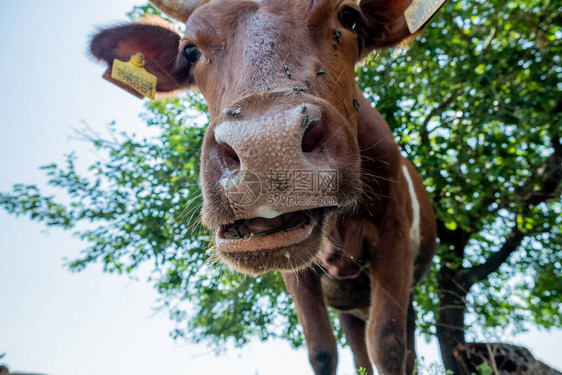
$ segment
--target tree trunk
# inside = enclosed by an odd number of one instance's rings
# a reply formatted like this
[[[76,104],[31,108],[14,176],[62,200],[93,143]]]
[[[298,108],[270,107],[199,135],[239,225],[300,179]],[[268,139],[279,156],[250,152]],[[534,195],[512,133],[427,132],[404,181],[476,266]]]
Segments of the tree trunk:
[[[464,318],[466,311],[466,297],[468,290],[455,278],[456,272],[443,265],[438,274],[439,298],[439,314],[436,326],[436,332],[444,365],[447,370],[451,370],[455,374],[459,374],[459,369],[453,351],[454,347],[460,343],[465,343],[465,333]]]

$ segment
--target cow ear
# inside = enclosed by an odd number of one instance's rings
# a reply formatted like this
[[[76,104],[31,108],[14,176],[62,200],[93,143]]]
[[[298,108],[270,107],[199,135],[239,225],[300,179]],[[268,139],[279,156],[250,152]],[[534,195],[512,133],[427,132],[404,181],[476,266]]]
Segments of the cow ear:
[[[365,54],[374,49],[378,49],[392,46],[404,41],[410,37],[428,21],[426,20],[421,24],[412,23],[412,17],[410,16],[410,25],[414,30],[410,30],[405,14],[412,3],[412,0],[362,0],[359,4],[361,11],[361,20],[358,31],[363,42],[363,53]],[[412,16],[418,20],[423,17],[417,9]],[[427,6],[423,4],[423,11],[427,11]],[[409,10],[410,14],[412,10],[416,9],[420,6],[416,6]],[[445,1],[432,2],[441,4]],[[439,5],[433,12],[437,12]]]
[[[114,59],[127,62],[131,56],[141,52],[144,56],[146,70],[157,77],[156,92],[167,92],[185,88],[193,83],[192,64],[182,59],[178,52],[181,35],[167,22],[162,20],[158,21],[153,19],[141,23],[127,24],[103,29],[93,36],[90,45],[91,54],[97,59],[104,61],[111,69]]]

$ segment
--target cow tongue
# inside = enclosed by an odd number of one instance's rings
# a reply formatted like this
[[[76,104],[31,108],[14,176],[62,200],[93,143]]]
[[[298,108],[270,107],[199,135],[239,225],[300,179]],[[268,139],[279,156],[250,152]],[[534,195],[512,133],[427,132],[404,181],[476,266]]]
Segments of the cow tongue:
[[[274,229],[281,228],[284,224],[284,220],[282,217],[286,215],[281,215],[271,219],[263,218],[258,218],[246,220],[245,224],[241,228],[242,233],[245,235],[252,233],[257,233]]]
[[[263,218],[256,218],[243,220],[239,220],[234,223],[229,225],[224,228],[224,234],[225,238],[236,238],[247,237],[257,235],[265,235],[283,231],[288,231],[304,225],[309,220],[305,213],[299,211],[284,214],[271,219]]]

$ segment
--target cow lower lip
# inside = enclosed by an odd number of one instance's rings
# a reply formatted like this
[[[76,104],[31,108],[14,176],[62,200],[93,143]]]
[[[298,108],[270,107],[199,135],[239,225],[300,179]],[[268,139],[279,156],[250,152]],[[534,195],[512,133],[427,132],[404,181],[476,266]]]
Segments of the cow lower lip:
[[[216,243],[217,249],[223,252],[247,252],[271,249],[295,244],[303,241],[311,235],[314,226],[311,219],[311,215],[304,211],[294,211],[296,212],[287,213],[271,219],[259,218],[240,220],[230,224],[221,226],[217,232],[216,239]]]

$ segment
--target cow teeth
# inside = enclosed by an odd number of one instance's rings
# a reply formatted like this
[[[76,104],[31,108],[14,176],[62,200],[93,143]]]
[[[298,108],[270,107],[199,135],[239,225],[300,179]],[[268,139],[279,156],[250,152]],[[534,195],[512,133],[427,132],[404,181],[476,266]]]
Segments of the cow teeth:
[[[244,238],[244,236],[240,230],[240,225],[233,224],[227,226],[225,231],[223,232],[223,236],[227,239],[237,239]]]

